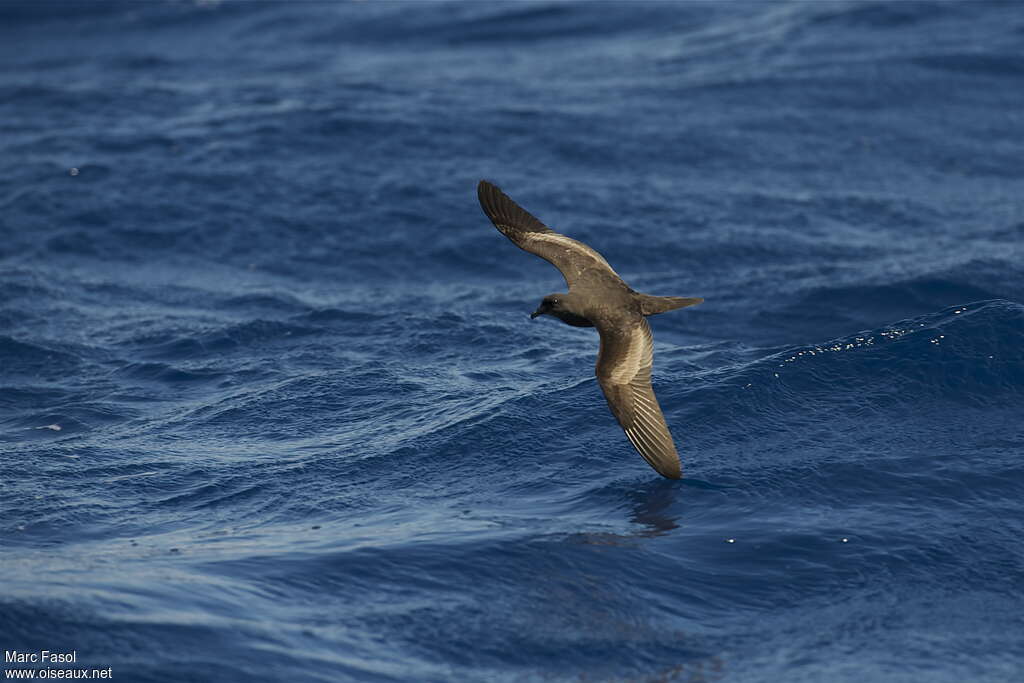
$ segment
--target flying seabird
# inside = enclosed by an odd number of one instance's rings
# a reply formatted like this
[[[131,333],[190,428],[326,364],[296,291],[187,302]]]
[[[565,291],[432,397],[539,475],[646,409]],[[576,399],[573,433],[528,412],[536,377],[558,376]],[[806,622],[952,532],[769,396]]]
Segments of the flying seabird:
[[[500,232],[522,249],[538,256],[555,266],[565,279],[569,292],[546,295],[530,318],[548,314],[572,326],[597,328],[601,340],[596,365],[597,379],[611,410],[636,450],[662,477],[681,479],[680,461],[670,433],[652,387],[653,337],[645,316],[702,303],[702,298],[664,297],[639,293],[630,288],[599,253],[587,245],[550,229],[491,183],[481,180],[478,186],[478,197],[484,212]]]

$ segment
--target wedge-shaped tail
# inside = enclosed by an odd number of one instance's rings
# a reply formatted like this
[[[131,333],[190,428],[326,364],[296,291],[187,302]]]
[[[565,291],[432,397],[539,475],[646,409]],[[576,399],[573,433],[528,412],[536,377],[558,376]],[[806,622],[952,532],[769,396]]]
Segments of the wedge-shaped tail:
[[[701,303],[705,300],[701,298],[671,297],[667,296],[655,296],[644,294],[637,294],[640,301],[643,315],[647,316],[657,314],[684,307],[696,305]]]

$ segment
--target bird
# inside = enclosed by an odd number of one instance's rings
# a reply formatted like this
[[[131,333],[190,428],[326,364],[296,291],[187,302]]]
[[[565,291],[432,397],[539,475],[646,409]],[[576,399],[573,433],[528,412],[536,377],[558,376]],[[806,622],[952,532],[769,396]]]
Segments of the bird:
[[[518,247],[549,262],[561,272],[569,292],[548,294],[529,318],[549,315],[571,326],[596,328],[600,341],[595,371],[598,383],[614,416],[636,450],[656,472],[669,479],[682,479],[682,470],[677,450],[652,386],[653,335],[645,317],[704,302],[704,298],[655,296],[637,292],[628,286],[601,254],[586,244],[554,231],[514,201],[494,184],[482,179],[478,185],[478,198],[483,211],[499,231]]]

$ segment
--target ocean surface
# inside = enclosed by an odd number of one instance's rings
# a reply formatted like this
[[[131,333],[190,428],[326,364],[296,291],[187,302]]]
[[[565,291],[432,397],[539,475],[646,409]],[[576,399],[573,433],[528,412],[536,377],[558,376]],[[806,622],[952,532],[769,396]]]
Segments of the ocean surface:
[[[1024,7],[1016,2],[361,3],[358,2],[3,2],[0,13],[0,650],[29,654],[74,651],[74,664],[4,664],[5,670],[105,669],[117,682],[254,681],[1019,682],[1024,675]],[[702,305],[655,317],[654,386],[681,453],[685,480],[663,480],[642,461],[614,421],[593,377],[597,334],[528,315],[544,295],[565,289],[557,270],[506,241],[480,211],[474,187],[486,177],[555,229],[592,244],[637,291],[707,299]]]

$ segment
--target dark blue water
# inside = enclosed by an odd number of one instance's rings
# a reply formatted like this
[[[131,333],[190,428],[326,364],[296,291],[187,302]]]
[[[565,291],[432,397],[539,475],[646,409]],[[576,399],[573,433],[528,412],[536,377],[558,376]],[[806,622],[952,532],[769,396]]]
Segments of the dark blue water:
[[[0,648],[10,651],[77,651],[77,667],[108,668],[118,681],[1024,681],[1024,11],[1018,3],[290,3],[227,2],[11,3],[0,5]],[[707,298],[703,305],[655,317],[655,388],[680,447],[686,480],[661,480],[629,446],[593,380],[596,333],[527,317],[543,295],[564,288],[555,269],[508,243],[478,209],[477,180],[489,178],[551,226],[594,245],[638,291]]]

